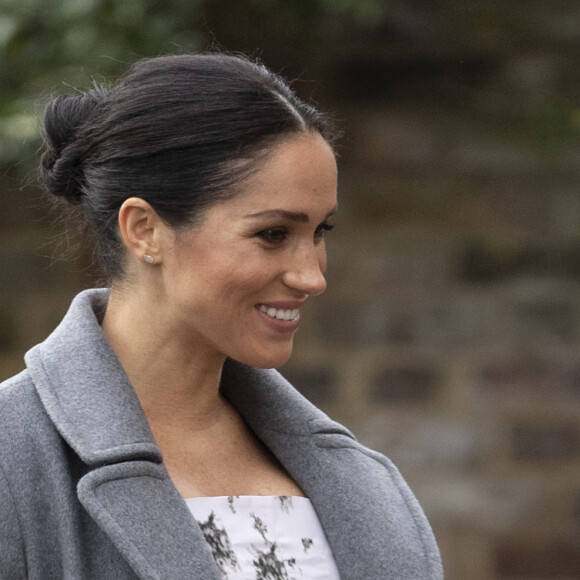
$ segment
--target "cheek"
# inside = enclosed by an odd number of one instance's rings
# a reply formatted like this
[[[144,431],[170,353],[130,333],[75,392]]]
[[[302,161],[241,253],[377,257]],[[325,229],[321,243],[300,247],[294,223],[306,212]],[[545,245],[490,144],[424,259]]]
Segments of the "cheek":
[[[220,278],[222,287],[226,296],[233,296],[246,293],[251,294],[258,292],[264,288],[273,277],[273,267],[263,260],[252,260],[250,256],[239,257],[234,261],[229,261],[221,270]]]

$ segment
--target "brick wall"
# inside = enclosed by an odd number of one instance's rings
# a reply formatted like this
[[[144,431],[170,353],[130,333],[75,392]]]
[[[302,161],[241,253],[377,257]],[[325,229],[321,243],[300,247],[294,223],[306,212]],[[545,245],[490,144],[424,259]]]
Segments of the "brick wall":
[[[89,267],[88,250],[80,248],[79,237],[70,230],[69,237],[65,232],[73,226],[53,210],[39,190],[11,168],[0,177],[0,290],[0,379],[4,379],[21,370],[24,366],[22,356],[27,349],[44,338],[59,322],[76,292],[86,285],[92,271]]]

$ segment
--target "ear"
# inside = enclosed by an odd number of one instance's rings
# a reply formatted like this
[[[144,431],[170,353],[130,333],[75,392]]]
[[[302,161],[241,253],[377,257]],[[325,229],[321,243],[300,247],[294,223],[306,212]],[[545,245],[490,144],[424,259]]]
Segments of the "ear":
[[[118,221],[121,236],[129,252],[142,263],[146,255],[153,257],[156,264],[161,261],[160,242],[165,225],[157,213],[149,203],[139,197],[131,197],[124,201],[118,212]]]

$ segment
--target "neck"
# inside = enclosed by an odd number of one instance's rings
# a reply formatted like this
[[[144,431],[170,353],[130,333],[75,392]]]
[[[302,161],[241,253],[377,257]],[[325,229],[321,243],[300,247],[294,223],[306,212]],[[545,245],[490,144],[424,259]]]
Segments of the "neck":
[[[132,288],[130,300],[122,291],[112,290],[102,324],[102,328],[134,388],[150,424],[182,426],[190,430],[206,430],[221,419],[226,405],[219,392],[221,373],[224,357],[215,355],[193,342],[186,344],[172,328],[164,322],[163,309],[159,307],[159,302],[151,300]]]

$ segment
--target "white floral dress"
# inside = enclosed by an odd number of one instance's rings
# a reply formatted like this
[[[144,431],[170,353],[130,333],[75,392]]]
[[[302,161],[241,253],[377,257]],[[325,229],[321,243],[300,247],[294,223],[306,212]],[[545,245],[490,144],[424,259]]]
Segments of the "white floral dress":
[[[334,559],[317,516],[309,499],[303,497],[277,496],[218,496],[186,499],[186,503],[202,530],[224,579],[233,580],[340,580]]]

